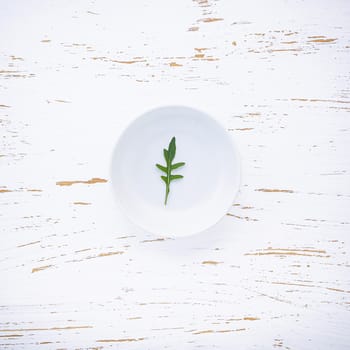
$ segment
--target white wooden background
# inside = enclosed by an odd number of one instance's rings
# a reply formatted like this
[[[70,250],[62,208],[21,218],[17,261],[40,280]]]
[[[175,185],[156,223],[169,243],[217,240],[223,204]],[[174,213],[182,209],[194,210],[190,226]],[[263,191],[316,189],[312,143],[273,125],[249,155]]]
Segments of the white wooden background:
[[[350,23],[350,2],[346,0],[264,1],[197,0],[69,1],[0,0],[0,349],[7,349],[308,349],[350,349],[350,281],[349,266],[350,202]],[[243,168],[241,189],[227,216],[207,232],[186,238],[172,239],[143,232],[126,221],[116,208],[110,185],[110,157],[117,138],[131,120],[151,108],[168,104],[182,104],[199,108],[221,120],[232,134],[240,150]]]

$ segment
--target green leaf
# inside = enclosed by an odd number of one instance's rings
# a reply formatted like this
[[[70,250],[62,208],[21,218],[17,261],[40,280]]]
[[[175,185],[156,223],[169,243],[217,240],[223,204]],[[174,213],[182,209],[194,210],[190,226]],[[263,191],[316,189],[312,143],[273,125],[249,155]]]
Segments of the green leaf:
[[[184,177],[181,175],[170,175],[170,181],[177,179],[180,179]]]
[[[166,173],[167,173],[167,168],[159,164],[156,164],[156,167],[162,171]]]
[[[180,163],[176,163],[171,166],[171,169],[174,170],[185,165],[185,162],[178,162]]]
[[[167,205],[168,196],[170,192],[170,183],[172,180],[184,178],[183,177],[182,175],[173,175],[172,176],[171,171],[176,169],[185,165],[185,163],[183,162],[172,164],[173,159],[174,160],[176,152],[176,139],[177,138],[173,137],[170,142],[168,148],[169,149],[163,149],[163,152],[164,158],[166,162],[166,166],[161,165],[157,163],[155,166],[166,174],[166,176],[161,176],[161,178],[164,182],[166,187],[164,205]]]
[[[170,163],[171,163],[175,156],[176,152],[176,141],[175,137],[173,137],[170,142],[169,145],[168,149],[169,159]]]
[[[163,154],[167,164],[168,164],[169,160],[168,154],[168,150],[164,149],[163,150]]]

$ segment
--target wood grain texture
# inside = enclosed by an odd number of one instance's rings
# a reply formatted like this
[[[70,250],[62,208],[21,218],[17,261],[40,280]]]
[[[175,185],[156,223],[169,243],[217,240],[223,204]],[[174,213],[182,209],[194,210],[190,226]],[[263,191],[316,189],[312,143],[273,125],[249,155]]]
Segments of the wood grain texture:
[[[0,4],[0,326],[0,349],[229,349],[349,349],[350,308],[349,247],[350,219],[350,21],[350,3],[346,1],[231,1],[227,0],[129,1],[75,1],[25,2],[17,0]],[[110,158],[117,138],[129,122],[147,109],[166,104],[183,104],[203,109],[221,120],[235,139],[242,158],[242,178],[241,189],[228,214],[212,229],[191,237],[176,239],[148,234],[131,225],[116,208],[110,186]]]

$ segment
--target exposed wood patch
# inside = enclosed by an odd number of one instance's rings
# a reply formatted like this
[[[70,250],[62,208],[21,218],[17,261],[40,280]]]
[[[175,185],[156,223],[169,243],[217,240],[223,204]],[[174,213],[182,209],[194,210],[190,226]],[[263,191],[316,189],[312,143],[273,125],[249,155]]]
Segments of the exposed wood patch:
[[[254,252],[244,254],[244,255],[251,256],[262,256],[266,255],[287,256],[306,256],[315,257],[328,258],[330,257],[325,250],[310,249],[286,248],[269,248],[265,249]]]
[[[202,18],[204,19],[200,19],[198,22],[208,23],[222,21],[225,19],[221,18]]]
[[[337,40],[336,38],[327,38],[329,39],[323,38],[320,38],[316,39],[308,40],[308,42],[323,43],[328,43],[333,42]]]
[[[103,257],[115,255],[120,255],[125,253],[122,251],[114,251],[112,252],[107,252],[98,254],[96,257]]]
[[[32,269],[32,273],[33,273],[45,270],[46,269],[50,268],[54,265],[47,265],[38,267]]]
[[[334,288],[328,287],[325,289],[332,291],[347,293],[350,293],[350,290],[345,290],[337,288]]]
[[[169,65],[171,67],[180,67],[184,65],[174,62],[170,62]]]
[[[122,236],[115,238],[118,239],[122,239],[133,238],[137,237],[135,235],[132,235],[128,236]]]
[[[62,181],[56,182],[56,185],[61,186],[70,186],[74,184],[91,184],[102,183],[106,183],[108,180],[100,178],[93,178],[89,180],[84,180],[66,181]]]
[[[234,214],[228,213],[225,215],[233,217],[240,219],[242,219],[248,221],[258,221],[258,219],[252,218],[246,216],[246,217],[239,216]]]
[[[210,50],[208,49],[210,48],[200,47],[198,48],[194,48],[194,50],[200,53],[202,53],[204,51]]]
[[[36,241],[28,243],[22,245],[18,245],[17,248],[19,248],[27,246],[36,244],[42,242],[39,240],[37,241]]]
[[[101,60],[105,62],[112,62],[121,64],[125,64],[129,65],[137,63],[146,62],[146,60],[141,57],[139,58],[141,59],[126,60],[122,60],[112,59],[105,56],[98,56],[94,57],[91,57],[91,59],[96,60]]]
[[[258,317],[251,317],[247,316],[249,317],[237,318],[233,318],[227,319],[227,322],[236,321],[253,321],[260,320],[260,318]]]
[[[238,328],[240,329],[236,329],[220,330],[204,330],[192,332],[193,335],[207,334],[218,333],[223,333],[234,332],[243,331],[247,329],[245,328]]]
[[[317,99],[299,98],[291,98],[291,101],[295,101],[310,102],[323,102],[336,103],[349,104],[350,102],[350,101],[339,100],[325,99]]]
[[[202,264],[207,265],[215,265],[222,264],[222,262],[209,260],[205,260],[207,261],[203,261]]]
[[[96,342],[110,343],[114,343],[119,342],[119,343],[126,342],[134,342],[141,341],[147,338],[123,338],[121,339],[104,339],[96,340]]]
[[[238,131],[249,131],[255,129],[251,127],[246,127],[248,128],[241,128],[229,129],[229,131],[237,130]]]
[[[275,193],[294,193],[294,191],[293,190],[281,189],[269,189],[262,188],[254,190],[260,192]]]
[[[90,248],[86,248],[84,249],[83,249],[75,251],[75,253],[86,252],[84,251],[89,251],[92,249]]]
[[[202,331],[198,331],[191,333],[195,335],[203,334],[214,333],[214,330],[200,330]]]
[[[141,243],[146,243],[155,242],[164,241],[167,239],[165,238],[156,238],[158,239],[146,240],[141,241]]]
[[[0,338],[14,338],[21,337],[24,335],[16,334],[10,334],[8,335],[0,335]]]
[[[270,49],[269,52],[285,52],[292,51],[296,52],[303,51],[299,48],[293,48],[289,49]]]
[[[13,55],[9,56],[11,57],[11,59],[15,61],[16,60],[22,61],[25,60],[21,57],[18,57]]]
[[[59,99],[55,99],[54,102],[63,103],[72,103],[70,101]]]
[[[110,59],[111,62],[114,62],[122,64],[133,64],[141,62],[145,62],[147,60],[118,60]]]

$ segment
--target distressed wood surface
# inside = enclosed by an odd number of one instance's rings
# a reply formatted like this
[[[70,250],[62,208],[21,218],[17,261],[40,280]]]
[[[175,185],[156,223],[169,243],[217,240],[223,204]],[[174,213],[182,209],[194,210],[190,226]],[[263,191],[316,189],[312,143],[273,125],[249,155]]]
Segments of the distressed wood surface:
[[[271,349],[345,349],[350,347],[350,285],[349,262],[350,205],[350,83],[350,3],[346,1],[231,1],[227,0],[129,1],[15,1],[0,2],[0,349]],[[242,178],[241,189],[228,214],[217,225],[205,232],[191,237],[176,239],[151,235],[133,226],[118,212],[112,195],[109,170],[111,153],[118,136],[131,120],[148,109],[167,104],[184,104],[205,110],[222,121],[235,139],[242,158]]]

